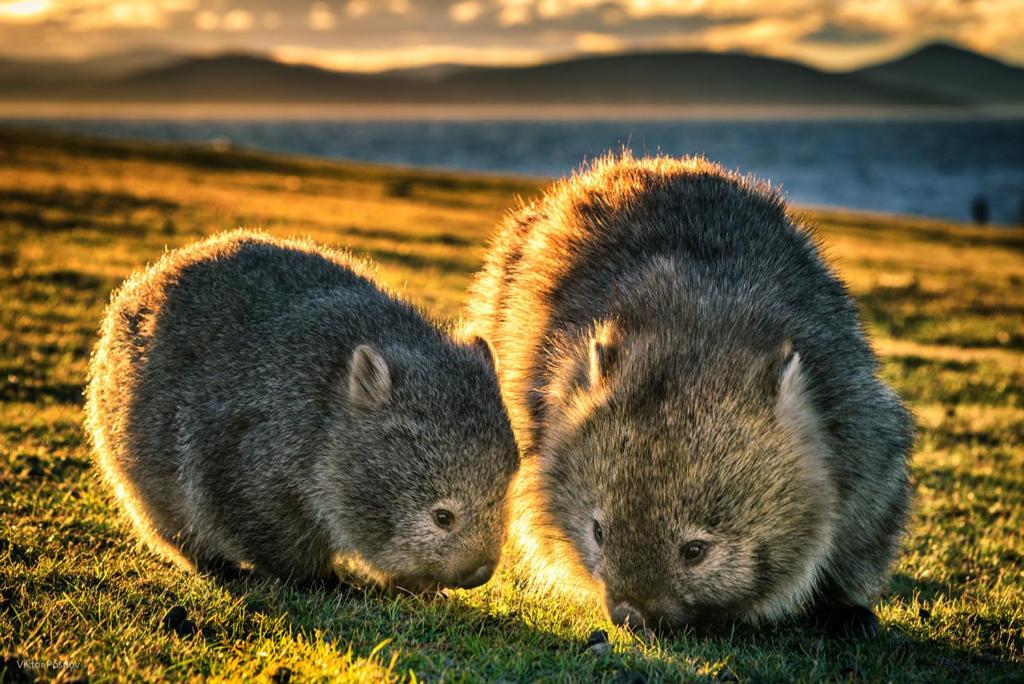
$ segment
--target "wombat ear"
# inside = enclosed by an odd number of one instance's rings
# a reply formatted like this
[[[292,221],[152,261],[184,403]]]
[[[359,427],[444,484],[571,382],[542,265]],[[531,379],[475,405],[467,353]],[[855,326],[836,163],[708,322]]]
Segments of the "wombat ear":
[[[774,357],[777,370],[776,383],[776,388],[780,391],[788,374],[799,372],[800,359],[799,354],[795,351],[791,340],[785,339],[776,350]]]
[[[779,361],[775,399],[776,417],[784,424],[803,424],[813,412],[802,367],[800,354],[792,349],[791,343],[786,341],[778,351],[778,357]]]
[[[800,354],[792,350],[790,345],[783,356],[778,378],[778,388],[775,400],[775,416],[778,424],[794,438],[799,448],[798,452],[804,456],[806,466],[819,474],[814,477],[821,477],[823,482],[827,482],[821,459],[829,451],[826,430],[819,414],[814,405],[807,376],[803,369]]]
[[[619,358],[620,343],[618,331],[613,322],[607,321],[598,325],[594,335],[590,340],[589,359],[588,386],[592,388],[598,386],[608,378],[618,364]]]
[[[388,364],[382,355],[370,345],[365,344],[357,347],[353,353],[350,363],[348,384],[350,401],[359,408],[378,408],[389,401],[391,393],[391,374]]]
[[[479,336],[474,336],[471,341],[473,347],[480,351],[491,367],[497,370],[497,362],[491,345],[487,340]]]

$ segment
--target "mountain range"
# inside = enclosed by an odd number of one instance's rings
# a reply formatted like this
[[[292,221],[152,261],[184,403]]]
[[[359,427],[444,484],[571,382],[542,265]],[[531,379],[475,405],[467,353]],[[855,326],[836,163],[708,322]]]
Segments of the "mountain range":
[[[924,90],[942,96],[971,103],[998,104],[1024,103],[1024,70],[965,49],[943,44],[932,44],[896,60],[851,72],[852,76],[883,86]]]
[[[225,54],[201,57],[177,55],[156,50],[104,57],[82,62],[32,62],[0,58],[0,99],[11,101],[190,102],[357,103],[534,104],[785,105],[894,105],[954,106],[1024,104],[1024,70],[953,45],[933,43],[898,59],[845,73],[828,72],[791,61],[747,54],[700,52],[651,52],[581,57],[529,67],[476,67],[448,64],[370,74],[335,71],[304,65],[286,64],[253,54]]]

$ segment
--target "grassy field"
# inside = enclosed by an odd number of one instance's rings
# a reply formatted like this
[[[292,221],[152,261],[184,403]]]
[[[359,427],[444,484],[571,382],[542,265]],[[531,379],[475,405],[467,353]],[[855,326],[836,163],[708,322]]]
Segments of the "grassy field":
[[[481,590],[426,598],[307,590],[253,578],[227,582],[182,573],[139,546],[99,485],[82,429],[82,392],[89,353],[108,294],[129,272],[155,260],[163,251],[220,230],[246,226],[348,246],[379,261],[383,278],[443,317],[457,316],[487,234],[517,195],[528,196],[540,187],[531,181],[310,161],[206,148],[116,144],[0,130],[0,645],[2,678],[78,679],[237,678],[470,681],[751,681],[849,679],[905,681],[1022,680],[1024,671],[1024,232],[839,212],[813,212],[832,260],[855,292],[885,363],[885,375],[911,404],[922,426],[915,453],[916,512],[905,550],[879,611],[884,634],[869,644],[834,642],[798,622],[699,636],[689,633],[647,641],[609,626],[594,604],[553,599],[520,586],[506,572]],[[173,606],[184,606],[197,631],[180,636],[162,624]],[[587,635],[596,628],[608,629],[614,649],[598,655],[586,649]]]

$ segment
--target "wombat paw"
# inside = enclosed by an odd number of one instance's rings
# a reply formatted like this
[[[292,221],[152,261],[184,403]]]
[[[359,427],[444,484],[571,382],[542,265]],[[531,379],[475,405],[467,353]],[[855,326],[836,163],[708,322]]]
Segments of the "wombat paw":
[[[879,623],[878,619],[871,609],[862,605],[840,605],[838,606],[829,606],[820,610],[816,615],[816,622],[831,636],[837,638],[851,638],[865,640],[874,639],[879,634]]]

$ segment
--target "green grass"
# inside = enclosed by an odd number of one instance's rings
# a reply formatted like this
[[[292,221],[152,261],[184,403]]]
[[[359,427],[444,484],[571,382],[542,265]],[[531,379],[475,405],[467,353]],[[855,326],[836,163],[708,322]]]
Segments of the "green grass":
[[[164,251],[213,232],[244,225],[345,246],[378,260],[383,278],[443,317],[456,316],[490,230],[517,196],[538,192],[534,181],[314,161],[196,147],[110,143],[0,130],[0,643],[7,679],[26,674],[18,660],[44,661],[32,674],[43,679],[237,679],[291,673],[297,679],[504,681],[561,680],[664,681],[864,679],[902,681],[1014,680],[1024,674],[1024,232],[834,211],[813,213],[830,257],[856,294],[885,361],[884,373],[914,408],[922,426],[913,463],[918,490],[914,520],[890,588],[879,607],[884,634],[871,644],[835,642],[796,621],[758,630],[742,626],[709,635],[685,633],[648,643],[610,626],[592,602],[537,593],[516,583],[507,571],[481,590],[428,598],[303,589],[254,577],[227,582],[181,572],[139,546],[98,481],[81,427],[83,382],[96,328],[110,292],[130,271],[156,259]],[[199,631],[184,639],[162,628],[162,616],[175,605],[184,605]],[[598,656],[585,651],[586,636],[598,627],[612,634],[613,652]],[[46,669],[46,660],[78,664],[72,669]]]

